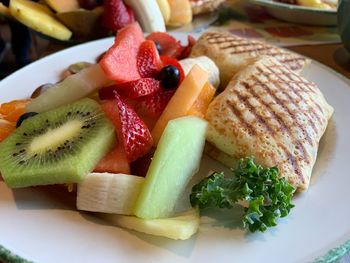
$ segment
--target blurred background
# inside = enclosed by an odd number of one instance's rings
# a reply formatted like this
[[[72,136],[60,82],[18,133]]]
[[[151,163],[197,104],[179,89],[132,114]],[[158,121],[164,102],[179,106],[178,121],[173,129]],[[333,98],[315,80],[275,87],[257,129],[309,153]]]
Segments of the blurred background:
[[[120,28],[133,21],[138,21],[146,32],[158,31],[201,32],[205,30],[224,30],[240,36],[251,38],[264,39],[280,46],[284,46],[320,61],[343,73],[348,71],[348,55],[342,48],[337,26],[337,0],[227,0],[124,0],[42,0],[38,1],[22,0],[1,0],[0,9],[0,80],[16,70],[40,58],[68,47],[96,39],[111,36]]]

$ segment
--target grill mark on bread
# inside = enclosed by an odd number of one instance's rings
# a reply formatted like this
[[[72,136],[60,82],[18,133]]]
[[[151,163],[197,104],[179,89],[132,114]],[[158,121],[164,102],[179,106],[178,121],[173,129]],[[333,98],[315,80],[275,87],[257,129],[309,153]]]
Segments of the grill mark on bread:
[[[323,122],[320,117],[310,104],[307,103],[304,99],[300,92],[306,90],[301,87],[300,87],[299,83],[289,77],[288,79],[297,86],[298,86],[298,90],[292,85],[286,81],[282,79],[280,74],[276,74],[272,69],[265,65],[265,70],[274,75],[274,76],[280,80],[280,82],[275,82],[273,83],[281,88],[280,90],[288,97],[291,98],[291,97],[281,84],[283,84],[287,85],[300,100],[305,102],[307,104],[308,108],[308,114],[310,111],[315,118],[316,118],[319,123],[320,124],[324,123]],[[268,77],[264,71],[264,70],[259,67],[257,67],[258,72],[266,77]],[[308,96],[312,103],[319,109],[320,105],[312,100],[311,96]],[[311,121],[311,117],[309,114],[309,124],[316,128],[315,124]],[[308,83],[302,82],[305,86],[308,86]],[[298,106],[298,104],[294,103],[295,106]],[[288,73],[283,75],[288,76]],[[290,71],[289,74],[291,74]]]
[[[247,53],[257,52],[256,56],[261,55],[268,55],[276,57],[280,62],[288,64],[289,68],[296,71],[302,69],[304,65],[302,61],[306,62],[306,58],[299,56],[293,54],[288,52],[281,49],[260,41],[247,39],[232,35],[224,35],[220,33],[209,32],[205,37],[209,44],[218,45],[220,50],[229,50],[231,55],[237,55]],[[228,44],[228,46],[223,46],[223,44]],[[228,49],[232,49],[231,51]],[[246,47],[243,49],[241,48]]]
[[[231,45],[227,46],[220,47],[220,49],[225,50],[225,49],[234,48],[249,47],[249,46],[251,47],[255,46],[250,42],[246,42],[241,44],[237,43],[231,43]],[[228,43],[227,41],[226,43]],[[224,44],[223,42],[222,44]]]
[[[305,179],[301,172],[300,167],[298,164],[298,162],[294,156],[289,152],[288,151],[287,158],[289,162],[290,162],[293,167],[295,172],[300,180],[301,180],[302,184],[306,183],[305,182]],[[283,147],[286,151],[286,149],[284,145],[282,145],[282,149]]]
[[[279,143],[277,139],[276,138],[276,132],[265,120],[256,110],[256,109],[249,101],[249,97],[247,96],[241,95],[238,91],[234,89],[233,91],[234,93],[241,102],[243,102],[250,112],[254,115],[255,119],[256,120],[260,123],[265,126],[265,127],[273,138],[274,138],[279,148],[283,149],[284,152],[293,167],[295,172],[300,180],[304,182],[304,179],[302,173],[300,169],[299,163],[293,155],[283,144]],[[241,113],[239,119],[241,123],[246,123],[250,125],[247,121],[245,121]]]
[[[259,94],[257,94],[254,90],[248,83],[244,82],[240,83],[245,87],[247,91],[251,93],[254,97],[256,99],[263,105],[265,106],[268,111],[272,114],[275,120],[279,123],[280,127],[284,132],[288,133],[293,143],[294,144],[298,146],[296,148],[301,150],[303,158],[304,159],[306,163],[310,163],[309,157],[303,144],[295,137],[293,131],[292,133],[291,127],[286,124],[283,118],[283,116],[281,116],[272,109],[272,105],[265,102]],[[258,80],[257,79],[257,84],[261,85],[268,94],[275,99],[275,100],[278,104],[279,105],[289,113],[290,117],[294,118],[293,117],[293,116],[289,109],[272,93],[264,83],[262,83]],[[296,122],[297,125],[301,130],[305,136],[310,145],[313,145],[313,142],[310,137],[306,130],[304,129],[300,123]]]
[[[292,75],[301,82],[298,83],[304,85],[303,89],[300,87],[299,86],[299,90],[306,90],[310,92],[311,93],[317,93],[315,90],[310,87],[310,83],[315,86],[316,85],[314,82],[310,82],[308,83],[304,81],[303,80],[299,75],[295,74]],[[274,72],[270,70],[274,69],[272,68],[277,68],[282,71],[289,80],[293,82],[297,82],[291,78],[290,75],[290,74],[287,69],[278,65],[269,65],[267,70],[271,71],[269,72]],[[309,96],[309,100],[316,106],[321,113],[324,113],[324,111],[322,107],[316,102],[314,100],[311,96]],[[320,120],[317,115],[315,117],[320,121]],[[283,82],[285,81],[279,77],[282,81]]]
[[[241,124],[246,128],[248,133],[252,135],[256,135],[256,131],[253,126],[250,125],[250,123],[246,122],[244,119],[242,112],[238,109],[237,108],[235,104],[229,100],[226,100],[226,103],[225,103],[232,112],[238,119]]]
[[[261,85],[268,94],[287,112],[288,112],[289,116],[294,119],[294,113],[288,108],[284,102],[273,93],[267,85],[259,80],[257,76],[252,76],[252,79]],[[298,108],[299,107],[297,102],[291,97],[289,93],[284,90],[278,83],[271,81],[271,83],[275,86],[279,87],[281,88],[277,90],[279,90],[287,97],[288,101],[296,107]],[[301,129],[306,138],[306,140],[311,144],[309,145],[313,145],[311,137],[303,127],[303,125],[298,122],[296,122],[297,126]],[[318,133],[318,130],[315,124],[311,119],[310,115],[309,114],[307,120],[310,125],[315,133]],[[262,73],[261,68],[257,67],[258,71]],[[268,75],[263,74],[260,74],[266,77],[268,77]],[[285,83],[286,85],[290,87],[289,83]]]
[[[272,47],[266,46],[265,46],[258,48],[255,46],[251,46],[253,47],[249,49],[237,50],[231,51],[230,54],[234,55],[246,53],[259,52],[267,51],[272,49]],[[267,52],[263,54],[268,54],[268,52]]]

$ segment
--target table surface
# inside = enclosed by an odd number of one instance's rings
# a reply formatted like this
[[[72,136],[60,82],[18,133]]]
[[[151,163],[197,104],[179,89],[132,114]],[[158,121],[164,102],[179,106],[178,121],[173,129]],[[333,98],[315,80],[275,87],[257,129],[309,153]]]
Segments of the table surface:
[[[288,49],[306,56],[311,58],[321,63],[326,65],[348,78],[350,78],[350,55],[345,49],[342,44],[327,44],[323,45],[316,45],[298,46],[288,47]]]

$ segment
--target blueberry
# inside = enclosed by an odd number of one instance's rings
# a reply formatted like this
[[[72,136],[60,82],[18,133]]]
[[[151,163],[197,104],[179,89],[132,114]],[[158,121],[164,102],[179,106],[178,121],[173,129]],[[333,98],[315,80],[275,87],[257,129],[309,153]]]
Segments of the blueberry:
[[[176,67],[172,65],[168,65],[168,66],[163,67],[159,74],[159,78],[164,89],[171,89],[175,88],[179,85],[180,77],[180,73],[177,67]]]
[[[34,116],[38,114],[39,113],[33,112],[28,112],[26,113],[25,113],[18,118],[20,119],[18,119],[16,124],[16,128],[20,127],[20,126],[24,120],[25,120]]]

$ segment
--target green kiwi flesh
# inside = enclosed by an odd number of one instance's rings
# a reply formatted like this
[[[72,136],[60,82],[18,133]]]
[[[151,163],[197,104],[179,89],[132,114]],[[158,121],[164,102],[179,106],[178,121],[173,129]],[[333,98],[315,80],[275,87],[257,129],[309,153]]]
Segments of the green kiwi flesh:
[[[91,99],[86,98],[50,111],[38,114],[31,118],[24,121],[19,128],[14,131],[10,136],[0,143],[0,172],[6,184],[10,187],[15,188],[39,185],[74,183],[80,182],[85,176],[89,172],[94,168],[99,161],[115,144],[115,133],[113,124],[107,119],[98,103]]]

